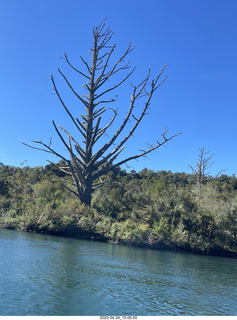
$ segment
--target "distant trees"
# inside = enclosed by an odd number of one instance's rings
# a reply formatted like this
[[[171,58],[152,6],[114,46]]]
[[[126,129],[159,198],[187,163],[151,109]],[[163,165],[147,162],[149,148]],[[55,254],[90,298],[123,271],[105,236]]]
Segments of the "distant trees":
[[[4,180],[0,179],[0,195],[5,196],[8,194],[8,186],[6,182]]]
[[[154,93],[166,79],[161,80],[166,64],[156,78],[152,79],[151,78],[149,69],[146,77],[137,85],[133,85],[130,103],[127,114],[117,130],[110,139],[95,151],[95,146],[100,139],[104,137],[107,131],[113,124],[118,114],[118,109],[110,108],[106,109],[105,105],[109,105],[115,102],[117,95],[111,99],[106,96],[111,93],[121,86],[134,72],[136,68],[130,69],[130,63],[125,61],[127,57],[133,49],[130,42],[125,51],[119,59],[114,63],[110,62],[117,45],[110,45],[110,41],[114,33],[109,28],[105,28],[104,20],[100,25],[93,29],[93,46],[89,52],[91,56],[91,65],[81,57],[81,60],[84,65],[86,71],[82,71],[75,67],[70,61],[66,53],[64,55],[64,59],[68,66],[73,69],[76,73],[84,78],[86,82],[83,86],[87,93],[86,95],[82,96],[75,90],[64,73],[59,68],[58,71],[71,91],[78,99],[85,109],[85,114],[75,118],[64,102],[62,97],[57,88],[53,75],[51,77],[54,90],[67,114],[71,119],[78,133],[77,138],[71,134],[66,129],[61,126],[57,127],[53,120],[53,125],[58,135],[69,154],[69,159],[52,148],[51,144],[46,144],[40,141],[32,141],[41,146],[32,148],[44,151],[57,156],[62,160],[62,165],[57,165],[59,170],[71,177],[71,180],[65,179],[61,180],[62,185],[73,193],[86,205],[90,205],[92,192],[101,186],[105,182],[100,178],[111,170],[124,164],[129,161],[143,157],[155,150],[177,136],[178,134],[168,137],[166,127],[162,135],[162,141],[157,141],[155,145],[151,145],[145,150],[141,150],[136,154],[121,160],[117,160],[122,151],[124,150],[125,144],[132,136],[144,117],[147,113]],[[114,114],[107,124],[102,125],[102,119],[108,109]],[[121,134],[131,121],[133,121],[132,127],[122,138]],[[144,105],[139,115],[135,115],[134,110],[138,108],[139,102]],[[122,72],[128,70],[127,74],[117,81],[117,77]],[[114,84],[110,85],[112,79],[116,80]],[[67,139],[62,135],[66,133]]]

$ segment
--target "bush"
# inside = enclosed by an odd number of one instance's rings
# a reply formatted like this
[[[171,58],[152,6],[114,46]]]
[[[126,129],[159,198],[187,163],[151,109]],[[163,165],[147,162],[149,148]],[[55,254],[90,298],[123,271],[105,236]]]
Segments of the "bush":
[[[153,229],[152,227],[153,232],[157,234],[160,239],[167,239],[169,237],[170,233],[170,227],[169,219],[166,217],[162,217],[158,223],[156,220],[153,224]]]

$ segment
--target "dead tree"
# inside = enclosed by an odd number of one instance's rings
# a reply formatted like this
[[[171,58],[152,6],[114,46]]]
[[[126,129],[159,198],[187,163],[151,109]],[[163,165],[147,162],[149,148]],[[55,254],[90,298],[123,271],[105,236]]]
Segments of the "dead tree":
[[[199,148],[200,152],[198,160],[198,161],[196,164],[196,168],[193,168],[190,164],[189,166],[192,170],[193,173],[196,178],[196,183],[198,188],[201,189],[202,183],[207,179],[210,177],[210,172],[208,171],[210,167],[214,164],[213,158],[214,154],[210,154],[210,151],[207,151],[205,147]],[[226,170],[222,170],[215,175],[215,178],[219,176],[221,173],[225,171]]]
[[[40,141],[31,141],[41,146],[37,147],[29,145],[32,148],[44,151],[57,156],[66,164],[62,166],[58,166],[61,171],[71,176],[71,180],[65,179],[62,183],[63,186],[72,192],[86,205],[90,205],[92,192],[103,184],[100,178],[114,168],[125,164],[129,161],[143,157],[155,150],[179,134],[177,134],[166,138],[167,130],[165,127],[161,142],[157,141],[156,145],[153,146],[149,145],[147,150],[141,150],[135,155],[126,158],[120,161],[116,160],[123,150],[126,143],[133,134],[144,117],[148,112],[152,97],[155,92],[167,78],[160,80],[166,65],[163,68],[155,79],[150,79],[150,68],[148,71],[146,78],[136,86],[132,86],[132,91],[129,109],[126,116],[120,126],[110,139],[95,152],[94,147],[99,140],[105,136],[106,132],[113,124],[117,116],[118,109],[112,109],[113,115],[108,124],[103,126],[101,124],[102,115],[107,111],[105,106],[116,101],[116,98],[108,99],[107,95],[122,85],[134,72],[135,68],[130,69],[130,63],[125,61],[130,52],[134,49],[130,43],[122,56],[110,67],[111,58],[115,50],[116,45],[109,45],[113,33],[110,29],[105,27],[104,20],[100,25],[93,29],[93,46],[89,52],[92,56],[90,64],[81,57],[81,60],[84,65],[86,72],[82,71],[75,67],[64,52],[64,59],[68,66],[81,76],[87,81],[83,86],[88,95],[81,96],[73,87],[64,73],[59,68],[58,71],[72,92],[78,99],[85,109],[85,115],[80,115],[80,117],[74,117],[64,102],[57,88],[53,75],[51,77],[53,88],[63,107],[68,115],[71,119],[78,133],[78,137],[73,136],[59,124],[58,128],[53,120],[53,126],[71,158],[68,159],[63,155],[54,150],[50,144],[46,144]],[[108,86],[109,80],[122,72],[128,70],[127,74],[113,86]],[[139,116],[134,115],[135,104],[143,100],[144,105]],[[133,121],[133,125],[125,137],[120,138],[124,129],[130,121]],[[114,148],[115,141],[117,143]]]

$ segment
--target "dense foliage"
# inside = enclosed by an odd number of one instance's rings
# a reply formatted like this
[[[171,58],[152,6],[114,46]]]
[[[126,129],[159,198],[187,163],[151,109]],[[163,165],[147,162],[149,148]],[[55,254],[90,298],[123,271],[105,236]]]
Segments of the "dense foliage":
[[[207,178],[200,187],[196,183],[194,175],[183,173],[175,173],[163,171],[155,172],[151,170],[144,169],[138,173],[134,171],[128,173],[118,168],[106,176],[107,183],[94,194],[91,208],[82,205],[76,197],[60,185],[60,179],[63,173],[51,164],[45,167],[25,168],[7,166],[0,164],[0,226],[27,231],[51,233],[84,237],[110,241],[116,243],[157,248],[166,248],[209,254],[230,254],[237,255],[237,178],[233,176],[222,175],[217,178]]]

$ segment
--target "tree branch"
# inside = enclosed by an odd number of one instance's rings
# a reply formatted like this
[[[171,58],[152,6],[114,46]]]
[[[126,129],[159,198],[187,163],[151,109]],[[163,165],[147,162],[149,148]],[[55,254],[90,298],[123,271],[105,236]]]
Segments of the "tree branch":
[[[101,93],[100,94],[95,96],[95,100],[97,100],[99,98],[103,95],[119,87],[123,83],[131,76],[135,69],[134,67],[133,70],[121,81],[117,84]]]
[[[77,69],[70,63],[66,54],[66,52],[64,52],[65,59],[69,66],[74,70],[86,78],[90,80],[90,77],[89,77],[83,73],[79,70]]]
[[[146,155],[155,150],[163,145],[167,142],[171,140],[182,133],[177,133],[179,134],[176,134],[170,137],[165,139],[162,143],[158,143],[155,147],[150,148],[149,150],[145,151],[140,154],[134,156],[128,157],[130,158],[125,159],[114,165],[114,167],[120,166],[121,165],[127,162],[132,160],[137,159]]]
[[[51,79],[53,84],[54,89],[61,103],[71,119],[76,127],[79,131],[80,133],[81,131],[74,118],[64,103],[56,87],[53,77],[53,75],[51,75]]]
[[[64,74],[63,74],[59,68],[58,69],[58,70],[61,75],[64,79],[69,87],[79,100],[87,107],[88,107],[88,102],[87,102],[78,94],[77,93],[72,87],[71,85]]]

